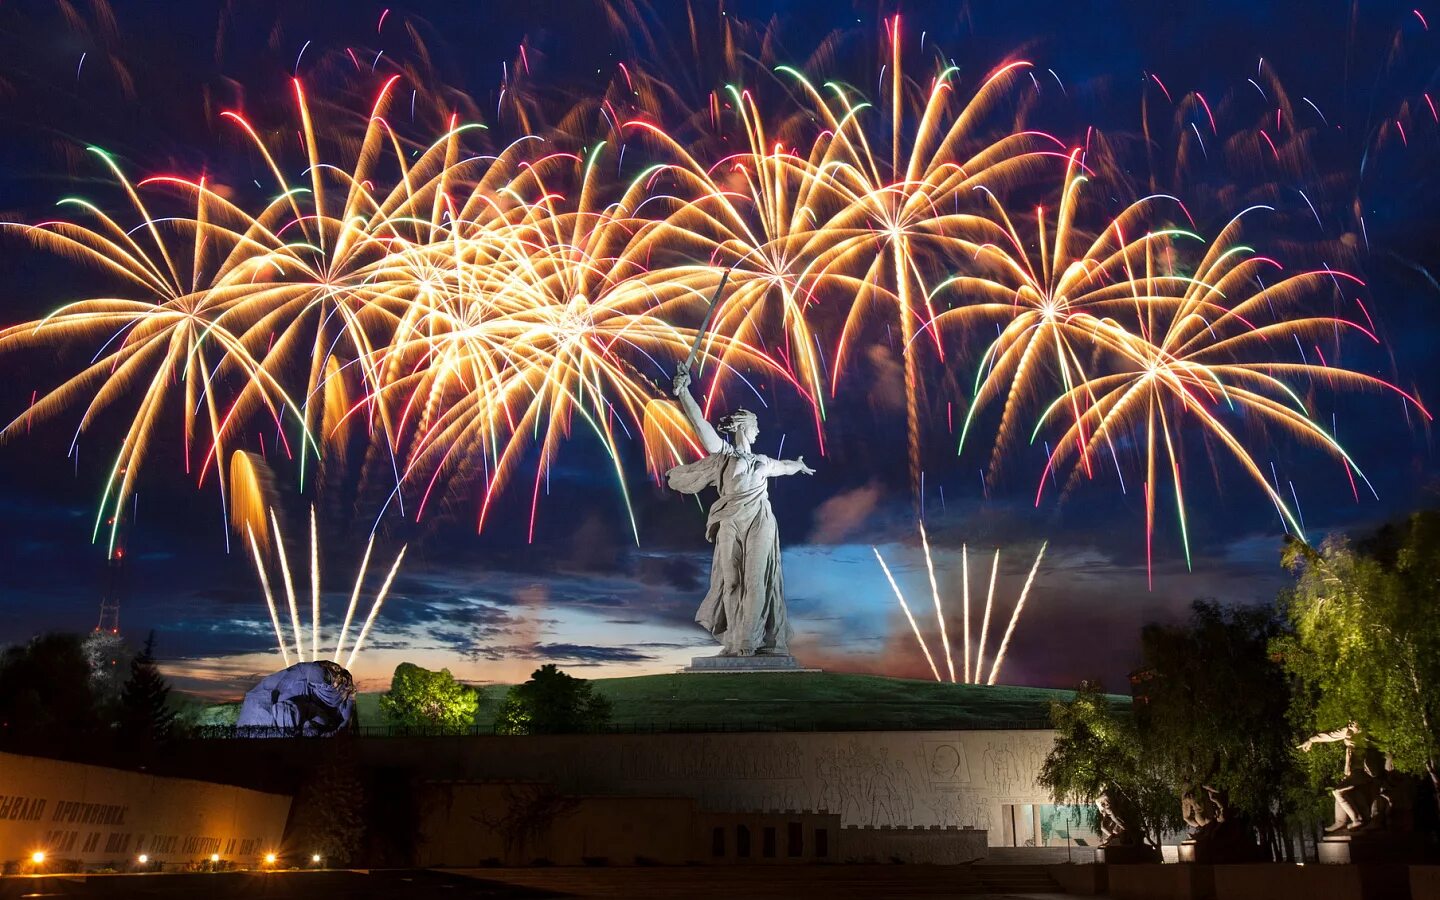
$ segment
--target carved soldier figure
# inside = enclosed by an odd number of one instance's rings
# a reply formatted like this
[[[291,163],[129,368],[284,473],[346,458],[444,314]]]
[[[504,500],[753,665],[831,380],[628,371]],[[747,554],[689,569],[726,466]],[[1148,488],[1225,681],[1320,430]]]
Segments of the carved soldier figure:
[[[666,474],[669,487],[692,495],[712,486],[720,493],[708,514],[706,537],[714,546],[709,588],[695,619],[722,643],[724,656],[787,655],[791,632],[784,598],[777,525],[768,497],[768,479],[778,476],[815,473],[802,460],[775,460],[750,450],[759,433],[756,415],[740,408],[713,428],[690,393],[688,370],[682,365],[674,378],[673,390],[694,433],[708,455],[699,461],[674,467]]]
[[[1382,793],[1382,780],[1387,768],[1384,757],[1364,740],[1358,723],[1353,721],[1346,726],[1313,736],[1298,746],[1307,753],[1315,744],[1341,742],[1345,745],[1344,777],[1333,791],[1335,802],[1334,823],[1325,830],[1331,834],[1343,830],[1356,831],[1376,821],[1377,814],[1382,820],[1387,803]],[[1361,758],[1356,758],[1357,748]]]
[[[1101,792],[1095,801],[1099,814],[1099,828],[1102,839],[1100,846],[1106,848],[1137,846],[1143,843],[1133,824],[1133,812],[1120,796],[1108,789]]]

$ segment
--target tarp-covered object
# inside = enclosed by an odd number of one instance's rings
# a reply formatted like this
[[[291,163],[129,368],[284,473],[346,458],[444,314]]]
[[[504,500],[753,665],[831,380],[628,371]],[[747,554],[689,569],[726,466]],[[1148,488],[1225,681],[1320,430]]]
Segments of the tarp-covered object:
[[[297,663],[264,679],[246,694],[237,722],[237,727],[273,730],[276,735],[329,736],[348,729],[354,719],[355,689],[350,672],[330,660]]]

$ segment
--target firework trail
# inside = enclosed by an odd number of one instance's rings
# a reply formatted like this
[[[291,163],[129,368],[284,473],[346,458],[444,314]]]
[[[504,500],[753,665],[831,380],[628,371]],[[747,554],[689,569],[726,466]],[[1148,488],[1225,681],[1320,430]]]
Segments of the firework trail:
[[[1166,480],[1187,557],[1184,448],[1200,437],[1207,459],[1230,457],[1273,502],[1286,528],[1302,533],[1294,507],[1260,471],[1246,427],[1322,448],[1357,489],[1365,476],[1301,397],[1321,389],[1395,392],[1429,419],[1415,397],[1338,361],[1342,334],[1379,340],[1358,280],[1329,265],[1294,271],[1240,243],[1239,215],[1208,239],[1186,203],[1213,209],[1238,195],[1205,190],[1201,169],[1266,181],[1264,191],[1297,191],[1270,230],[1287,249],[1325,243],[1291,236],[1298,199],[1319,232],[1340,219],[1309,146],[1330,124],[1315,101],[1295,102],[1265,67],[1219,106],[1196,92],[1175,100],[1157,74],[1141,108],[1151,195],[1105,208],[1086,198],[1087,185],[1131,198],[1122,145],[1088,129],[1079,147],[1023,123],[1038,89],[1030,63],[1012,60],[970,85],[949,65],[917,70],[900,16],[886,20],[878,102],[826,71],[833,53],[818,51],[806,67],[775,64],[775,33],[724,18],[689,24],[690,57],[703,57],[697,35],[715,25],[723,48],[701,66],[731,84],[672,87],[646,65],[620,64],[604,91],[548,107],[523,46],[505,78],[497,121],[523,129],[511,140],[486,135],[478,104],[456,94],[442,125],[416,141],[398,130],[420,89],[451,99],[426,61],[368,82],[364,102],[317,100],[297,76],[285,93],[286,128],[227,111],[267,199],[249,203],[233,186],[165,173],[133,182],[107,153],[94,149],[123,202],[118,213],[75,197],[61,202],[77,219],[8,226],[36,245],[103,274],[114,289],[0,331],[0,354],[75,345],[95,352],[90,362],[46,388],[1,433],[8,438],[75,410],[74,453],[104,415],[127,415],[96,511],[95,537],[110,523],[110,545],[163,436],[178,434],[186,475],[200,485],[214,468],[225,518],[246,543],[282,554],[250,447],[289,459],[303,491],[364,438],[364,478],[381,477],[380,513],[429,518],[441,498],[473,496],[482,529],[507,489],[527,492],[533,538],[542,490],[564,447],[582,438],[599,444],[637,542],[624,445],[638,440],[652,475],[697,452],[673,406],[653,385],[688,348],[711,290],[733,269],[696,367],[706,407],[781,388],[808,406],[823,450],[826,401],[863,377],[860,360],[900,352],[910,492],[917,502],[932,371],[955,372],[953,354],[979,348],[976,379],[960,435],[962,449],[993,410],[990,475],[1021,457],[1015,448],[1055,435],[1039,483],[1068,467],[1067,488],[1133,464],[1143,471],[1147,557]],[[1439,118],[1427,94],[1363,134],[1367,151]],[[982,678],[989,613],[974,653],[967,624],[961,670]],[[318,557],[312,555],[311,655],[318,653]],[[657,60],[675,48],[644,28],[634,38]],[[655,19],[639,5],[619,4],[612,22]],[[1156,103],[1173,106],[1169,149]],[[941,642],[950,678],[956,666],[942,617]],[[293,627],[300,617],[286,571]]]
[[[307,661],[302,637],[303,627],[284,544],[284,539],[275,512],[272,507],[269,512],[274,537],[275,551],[288,601],[290,620],[294,635],[296,662]],[[260,582],[279,649],[286,666],[290,666],[290,656],[268,573],[268,563],[252,528],[247,523],[246,532],[257,577]],[[310,548],[312,596],[311,617],[311,661],[321,660],[321,617],[319,567],[319,539],[314,507],[310,512]],[[408,548],[402,545],[373,601],[344,665],[347,669],[351,667],[379,614]],[[359,600],[374,543],[373,532],[356,575],[343,622],[337,634],[332,660],[339,663]]]
[[[969,583],[968,550],[963,543],[961,548],[962,570],[964,652],[963,683],[994,685],[1002,670],[1006,653],[1024,610],[1031,586],[1048,546],[1046,542],[1041,545],[1016,602],[987,677],[984,673],[984,659],[993,607],[1000,554],[998,547],[994,555],[979,639],[975,644],[976,650],[973,674],[970,665],[971,631],[969,611]],[[937,584],[931,549],[923,523],[918,523],[941,642],[946,658],[949,681],[956,684],[957,679],[950,653],[946,623],[947,616]],[[889,567],[876,547],[871,547],[909,624],[916,640],[937,681],[944,681],[913,613]]]

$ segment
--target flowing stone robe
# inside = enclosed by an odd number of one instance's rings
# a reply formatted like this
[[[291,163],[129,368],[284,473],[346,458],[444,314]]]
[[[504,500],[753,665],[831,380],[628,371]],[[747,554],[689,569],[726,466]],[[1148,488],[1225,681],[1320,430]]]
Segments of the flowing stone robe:
[[[333,735],[348,729],[354,719],[355,691],[352,676],[342,667],[330,661],[298,662],[285,669],[271,674],[246,693],[237,722],[239,729],[258,729],[261,736],[275,737],[294,734],[308,737]]]
[[[737,449],[728,443],[723,449],[693,463],[677,466],[666,473],[670,488],[692,495],[712,486],[719,491],[719,499],[711,506],[707,521],[707,537],[714,545],[709,589],[696,614],[696,621],[722,642],[725,655],[746,655],[756,652],[780,655],[788,654],[788,642],[792,635],[784,598],[777,524],[768,497],[768,479],[773,475],[788,474],[787,463]]]

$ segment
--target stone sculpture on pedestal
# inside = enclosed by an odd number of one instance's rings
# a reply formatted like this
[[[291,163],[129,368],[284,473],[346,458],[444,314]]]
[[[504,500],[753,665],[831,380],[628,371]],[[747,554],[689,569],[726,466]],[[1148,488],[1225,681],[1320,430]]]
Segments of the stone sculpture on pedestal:
[[[1385,800],[1381,792],[1381,775],[1386,771],[1386,763],[1382,755],[1367,743],[1362,748],[1363,736],[1357,723],[1351,722],[1347,726],[1315,735],[1300,744],[1299,749],[1307,753],[1315,744],[1342,742],[1345,747],[1344,777],[1332,791],[1334,798],[1334,822],[1325,829],[1327,833],[1354,831],[1379,823],[1385,813]]]
[[[1391,759],[1369,743],[1357,722],[1352,722],[1342,728],[1316,734],[1299,745],[1300,750],[1307,752],[1316,744],[1341,742],[1346,747],[1343,777],[1333,790],[1335,810],[1334,817],[1319,848],[1320,862],[1342,863],[1378,861],[1397,862],[1413,861],[1424,855],[1423,842],[1415,832],[1411,815],[1416,785],[1413,778],[1395,770]]]
[[[331,661],[299,662],[269,676],[246,693],[236,725],[244,733],[259,736],[329,736],[346,730],[353,722],[355,705],[355,689],[352,677],[345,668]]]
[[[1096,861],[1111,864],[1120,864],[1161,861],[1159,851],[1145,842],[1138,815],[1133,805],[1118,791],[1108,788],[1097,796],[1095,802],[1098,813],[1098,826],[1101,836],[1101,841],[1097,850]]]
[[[1187,839],[1179,844],[1178,854],[1180,862],[1225,863],[1239,863],[1259,861],[1266,857],[1258,842],[1255,831],[1247,817],[1232,808],[1226,790],[1206,784],[1186,784],[1181,796],[1182,817],[1192,829]]]
[[[708,513],[706,536],[714,545],[709,588],[695,619],[723,645],[714,665],[702,665],[703,657],[693,668],[797,668],[787,648],[792,632],[786,611],[777,525],[768,497],[768,482],[771,477],[815,473],[802,460],[777,460],[752,452],[751,447],[759,432],[756,416],[743,408],[722,419],[717,429],[708,422],[689,390],[690,378],[687,367],[680,366],[672,387],[686,418],[707,455],[696,462],[680,465],[666,472],[669,487],[691,495],[713,486],[720,494]],[[773,663],[720,663],[726,658],[773,657]]]

